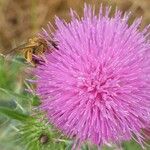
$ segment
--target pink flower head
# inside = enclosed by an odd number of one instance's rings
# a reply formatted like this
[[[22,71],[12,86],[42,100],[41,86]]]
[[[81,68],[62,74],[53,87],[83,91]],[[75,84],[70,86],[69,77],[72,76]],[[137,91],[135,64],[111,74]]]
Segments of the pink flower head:
[[[150,121],[150,43],[148,40],[148,27],[142,31],[138,30],[142,19],[135,20],[132,25],[128,25],[129,14],[123,14],[117,10],[113,17],[109,17],[110,8],[106,8],[105,13],[100,9],[97,16],[91,6],[84,5],[84,15],[82,18],[78,17],[76,13],[71,10],[71,21],[68,23],[60,19],[56,18],[56,24],[57,28],[55,32],[50,35],[45,29],[42,35],[46,40],[51,39],[51,36],[58,42],[58,48],[51,53],[46,55],[47,62],[43,65],[38,66],[35,72],[37,76],[37,93],[40,97],[42,102],[41,106],[42,110],[46,111],[49,121],[52,123],[70,137],[75,137],[78,141],[83,142],[89,140],[95,144],[100,145],[110,142],[119,142],[133,138],[142,144],[144,139],[144,137],[141,132],[144,127],[145,129]]]

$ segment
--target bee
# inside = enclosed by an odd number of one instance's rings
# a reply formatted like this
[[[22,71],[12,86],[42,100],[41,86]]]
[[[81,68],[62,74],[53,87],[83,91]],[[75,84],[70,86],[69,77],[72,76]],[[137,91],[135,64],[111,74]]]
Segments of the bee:
[[[47,50],[58,49],[57,46],[57,44],[53,41],[52,40],[46,41],[45,39],[38,37],[34,37],[29,39],[27,39],[29,40],[25,43],[15,48],[10,50],[6,50],[1,52],[3,55],[7,55],[15,52],[19,52],[19,53],[21,52],[26,60],[34,66],[35,66],[41,62],[42,61],[43,63],[43,61],[45,62],[44,58],[44,54]],[[50,43],[51,47],[52,48],[48,48],[48,42]]]

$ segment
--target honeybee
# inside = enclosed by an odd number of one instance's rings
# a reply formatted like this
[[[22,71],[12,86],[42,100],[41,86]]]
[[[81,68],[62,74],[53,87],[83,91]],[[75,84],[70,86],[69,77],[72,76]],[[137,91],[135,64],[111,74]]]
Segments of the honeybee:
[[[28,40],[26,43],[19,46],[13,49],[9,50],[5,50],[1,52],[3,55],[7,55],[15,52],[19,52],[19,53],[21,52],[26,60],[34,66],[36,66],[40,61],[44,61],[44,54],[47,50],[58,49],[57,46],[57,44],[53,41],[52,40],[48,41],[47,41],[42,38],[38,37],[34,37],[29,39]],[[51,47],[52,48],[48,49],[48,42],[50,43]]]

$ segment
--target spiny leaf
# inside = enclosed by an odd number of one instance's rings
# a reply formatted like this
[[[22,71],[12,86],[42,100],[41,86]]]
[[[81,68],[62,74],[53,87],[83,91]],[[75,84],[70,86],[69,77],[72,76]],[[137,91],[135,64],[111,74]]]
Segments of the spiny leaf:
[[[0,107],[0,113],[1,113],[7,116],[12,119],[14,119],[20,121],[27,121],[33,119],[32,117],[17,111],[6,107]]]

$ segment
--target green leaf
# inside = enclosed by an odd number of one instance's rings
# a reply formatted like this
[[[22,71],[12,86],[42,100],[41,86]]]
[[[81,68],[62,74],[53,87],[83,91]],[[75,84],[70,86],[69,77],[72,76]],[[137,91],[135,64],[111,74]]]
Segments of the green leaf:
[[[35,106],[39,106],[41,103],[39,97],[35,95],[32,99],[32,105]]]
[[[0,107],[0,113],[1,113],[12,119],[14,119],[20,121],[27,121],[33,119],[33,118],[27,115],[12,109],[4,107]]]
[[[0,91],[5,93],[6,94],[16,98],[25,99],[25,101],[28,97],[24,95],[18,94],[14,92],[7,89],[1,88],[0,87]]]

